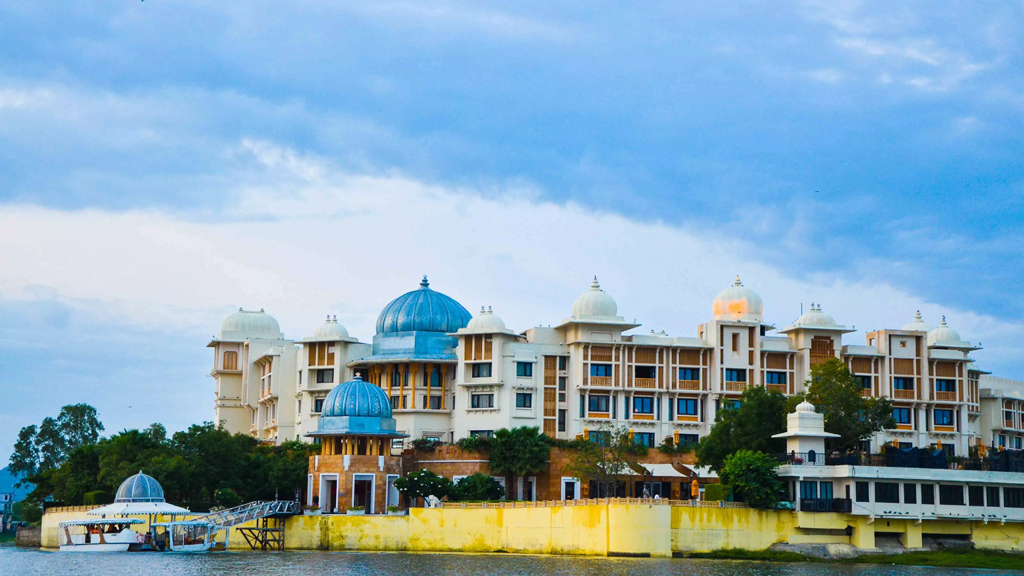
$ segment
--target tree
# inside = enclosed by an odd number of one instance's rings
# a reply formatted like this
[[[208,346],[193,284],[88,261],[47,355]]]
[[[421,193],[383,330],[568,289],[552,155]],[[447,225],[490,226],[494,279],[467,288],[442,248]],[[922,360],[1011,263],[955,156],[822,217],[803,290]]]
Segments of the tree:
[[[489,443],[489,463],[491,471],[496,474],[502,474],[507,477],[506,486],[513,486],[513,479],[544,470],[547,466],[550,454],[550,446],[547,440],[538,427],[520,427],[510,430],[504,428],[497,430]]]
[[[504,497],[506,492],[499,482],[492,477],[479,472],[464,478],[454,485],[452,492],[449,496],[451,500],[458,501],[492,501],[499,500]]]
[[[608,494],[614,494],[615,488],[623,476],[629,474],[640,456],[646,454],[646,448],[637,444],[630,437],[629,430],[623,427],[590,432],[590,441],[578,444],[578,448],[571,453],[566,469],[569,474],[587,482],[594,482]]]
[[[395,487],[406,498],[406,502],[411,503],[418,498],[425,498],[432,495],[440,499],[446,496],[451,496],[454,486],[451,480],[437,475],[426,469],[418,471],[413,471],[395,481]]]
[[[35,438],[37,434],[37,428],[34,424],[22,428],[18,435],[18,439],[14,447],[14,451],[10,458],[8,469],[11,474],[21,478],[18,485],[22,485],[27,477],[38,473],[39,457],[39,449],[35,442]]]
[[[44,419],[38,428],[33,425],[21,429],[10,460],[10,472],[22,478],[18,485],[23,483],[26,477],[60,467],[76,449],[82,446],[95,444],[104,428],[98,417],[96,409],[87,404],[64,405],[56,419],[48,417]]]
[[[778,496],[783,487],[777,476],[776,469],[778,461],[770,455],[749,450],[740,450],[725,458],[720,474],[721,482],[732,487],[734,495],[749,506],[756,508],[773,508],[778,501]]]
[[[830,440],[829,444],[832,449],[841,450],[855,447],[859,441],[863,440],[879,430],[895,428],[896,424],[893,418],[892,402],[885,398],[866,398],[861,395],[862,388],[842,361],[834,358],[811,368],[811,378],[805,385],[807,401],[815,405],[818,411],[825,416],[825,431],[840,435],[840,438]]]
[[[735,408],[724,407],[718,411],[715,423],[707,436],[700,440],[695,451],[699,465],[708,466],[720,472],[727,456],[743,449],[768,453],[769,454],[785,452],[785,439],[773,439],[772,435],[786,431],[786,417],[795,401],[789,400],[782,394],[776,391],[769,391],[761,387],[751,387],[743,392],[739,407]]]

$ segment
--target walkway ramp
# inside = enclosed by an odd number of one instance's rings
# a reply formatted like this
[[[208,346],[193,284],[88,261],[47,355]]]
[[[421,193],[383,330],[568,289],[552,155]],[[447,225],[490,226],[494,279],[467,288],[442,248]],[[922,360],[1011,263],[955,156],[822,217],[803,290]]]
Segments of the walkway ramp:
[[[252,550],[283,550],[285,525],[284,519],[298,513],[298,507],[295,501],[277,501],[257,501],[209,514],[203,519],[224,529],[255,521],[256,527],[236,528],[243,536]]]

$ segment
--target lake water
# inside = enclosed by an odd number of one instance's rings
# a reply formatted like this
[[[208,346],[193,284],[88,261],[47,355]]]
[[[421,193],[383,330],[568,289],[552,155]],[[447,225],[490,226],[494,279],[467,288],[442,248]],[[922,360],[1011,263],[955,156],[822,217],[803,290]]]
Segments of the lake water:
[[[233,552],[196,555],[178,555],[147,553],[78,554],[33,550],[2,546],[0,550],[0,576],[43,576],[66,575],[91,576],[244,576],[261,575],[314,576],[459,576],[482,575],[519,576],[683,576],[918,576],[934,576],[950,574],[990,574],[1002,572],[888,566],[812,564],[787,564],[734,561],[677,559],[617,559],[586,557],[554,557],[496,554],[482,555],[387,553],[300,552]]]

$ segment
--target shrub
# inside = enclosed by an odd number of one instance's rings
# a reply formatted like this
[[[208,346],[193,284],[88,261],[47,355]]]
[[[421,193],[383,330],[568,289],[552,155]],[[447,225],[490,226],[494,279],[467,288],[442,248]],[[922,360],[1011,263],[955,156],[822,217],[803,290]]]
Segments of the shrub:
[[[491,501],[500,500],[505,494],[505,490],[497,480],[490,476],[478,472],[472,475],[462,479],[455,485],[453,491],[450,495],[450,499],[456,501]]]
[[[730,486],[722,484],[707,484],[704,489],[704,495],[703,499],[706,501],[728,501],[731,495],[731,490]]]
[[[112,503],[114,501],[109,494],[102,490],[95,490],[97,491],[86,492],[83,496],[83,505],[99,505]]]
[[[451,480],[424,469],[419,471],[411,472],[395,481],[395,487],[410,502],[417,498],[425,498],[432,495],[439,499],[452,494],[454,485]]]
[[[242,498],[233,490],[229,488],[223,488],[216,491],[215,496],[215,500],[219,506],[226,508],[231,508],[240,505],[242,502]]]
[[[456,445],[461,449],[465,451],[487,451],[490,446],[490,438],[483,436],[470,436],[461,439],[456,442]]]
[[[390,505],[386,507],[386,511],[390,513],[398,512],[399,511],[399,507],[395,505]]]
[[[776,469],[779,464],[777,460],[766,454],[747,450],[740,450],[726,458],[720,476],[722,481],[732,486],[736,496],[748,505],[755,508],[772,508],[778,503],[778,496],[783,487],[777,476]]]
[[[421,438],[423,437],[412,440],[411,444],[414,450],[421,451],[432,451],[444,443],[436,439],[428,438]]]

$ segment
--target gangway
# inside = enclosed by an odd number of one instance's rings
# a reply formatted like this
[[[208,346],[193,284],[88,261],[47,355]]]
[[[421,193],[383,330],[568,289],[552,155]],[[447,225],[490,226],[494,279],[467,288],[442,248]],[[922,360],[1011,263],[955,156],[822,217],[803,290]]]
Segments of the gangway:
[[[295,501],[259,501],[247,503],[228,509],[209,514],[203,519],[226,530],[236,526],[250,522],[255,522],[255,527],[236,528],[242,534],[250,548],[254,550],[266,550],[271,549],[284,550],[284,519],[297,513],[298,507]]]

